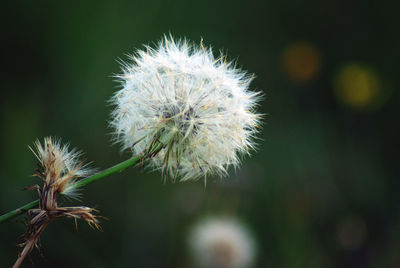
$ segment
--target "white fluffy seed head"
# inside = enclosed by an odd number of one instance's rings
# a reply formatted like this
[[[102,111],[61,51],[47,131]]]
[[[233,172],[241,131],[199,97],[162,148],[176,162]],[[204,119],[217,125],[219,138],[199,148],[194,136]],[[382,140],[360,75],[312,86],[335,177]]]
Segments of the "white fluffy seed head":
[[[234,219],[228,218],[216,218],[204,220],[195,226],[191,231],[188,238],[189,246],[192,254],[193,260],[198,267],[205,268],[247,268],[252,266],[255,258],[255,244],[253,238],[245,227],[240,223]]]
[[[248,87],[253,77],[245,72],[236,68],[232,62],[227,62],[225,55],[216,59],[213,55],[211,48],[205,48],[202,43],[198,46],[192,45],[185,40],[176,41],[171,37],[165,37],[156,48],[147,47],[131,57],[131,62],[123,65],[123,74],[117,75],[123,87],[112,97],[112,102],[115,106],[112,116],[111,126],[114,128],[116,141],[121,143],[123,149],[132,149],[135,154],[148,153],[152,167],[162,170],[166,176],[171,175],[175,178],[179,176],[181,180],[194,179],[212,174],[225,175],[229,165],[238,166],[240,154],[248,153],[254,146],[253,139],[258,127],[260,115],[254,112],[261,93],[249,91]]]

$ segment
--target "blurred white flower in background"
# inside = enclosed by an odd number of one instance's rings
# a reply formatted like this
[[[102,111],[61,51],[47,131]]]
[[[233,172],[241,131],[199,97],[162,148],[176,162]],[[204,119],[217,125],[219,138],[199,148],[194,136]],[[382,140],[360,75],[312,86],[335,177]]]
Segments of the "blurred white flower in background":
[[[145,158],[149,159],[153,168],[162,170],[167,179],[169,174],[175,179],[179,176],[181,180],[194,179],[214,174],[226,176],[228,165],[238,166],[239,162],[238,155],[248,153],[254,146],[253,139],[259,124],[260,115],[254,112],[261,92],[250,92],[248,88],[253,76],[236,68],[233,63],[227,62],[225,56],[214,58],[211,48],[205,48],[202,43],[198,46],[192,45],[184,40],[175,41],[172,37],[165,37],[155,49],[147,47],[131,57],[131,62],[123,65],[123,74],[119,75],[122,87],[111,99],[115,107],[111,124],[115,131],[115,140],[122,144],[123,149],[131,149],[136,154],[144,154]]]
[[[256,246],[253,238],[247,229],[239,222],[235,219],[231,218],[210,218],[202,221],[195,226],[190,232],[188,239],[189,245],[192,255],[194,261],[197,266],[203,268],[246,268],[251,267],[254,262],[256,251]]]

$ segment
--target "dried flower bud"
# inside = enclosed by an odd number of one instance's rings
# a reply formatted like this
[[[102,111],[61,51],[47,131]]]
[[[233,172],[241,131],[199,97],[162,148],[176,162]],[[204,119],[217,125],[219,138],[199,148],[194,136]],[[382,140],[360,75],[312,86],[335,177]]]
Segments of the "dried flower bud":
[[[40,162],[40,169],[36,170],[36,176],[40,177],[44,182],[46,187],[50,186],[55,188],[58,194],[62,194],[68,197],[75,198],[79,197],[77,190],[74,186],[77,178],[90,176],[92,172],[87,166],[83,165],[83,162],[79,159],[82,153],[75,149],[69,150],[68,145],[61,145],[59,140],[49,137],[44,138],[44,142],[43,146],[38,139],[35,143],[35,149],[30,148]]]
[[[41,235],[45,228],[53,219],[66,217],[76,219],[83,219],[91,226],[99,228],[98,221],[92,213],[94,209],[87,207],[58,207],[58,198],[60,194],[74,198],[78,198],[74,184],[79,177],[88,176],[91,172],[79,159],[80,153],[75,150],[69,151],[67,145],[61,146],[60,142],[49,137],[46,137],[43,145],[37,140],[35,144],[35,150],[31,149],[41,164],[34,174],[42,179],[44,183],[42,188],[37,185],[27,187],[27,189],[39,191],[39,208],[28,210],[27,230],[24,238],[24,242],[21,244],[24,248],[13,267],[19,267],[24,259],[34,246],[38,247],[38,243]]]
[[[183,180],[192,179],[214,174],[225,175],[229,165],[238,166],[240,154],[247,153],[254,147],[253,139],[259,124],[260,115],[254,112],[260,93],[247,90],[253,77],[242,70],[236,69],[233,63],[227,62],[225,56],[214,58],[211,48],[205,48],[201,42],[199,47],[190,44],[186,41],[175,41],[172,37],[166,38],[155,49],[148,47],[131,57],[132,63],[123,64],[123,74],[118,76],[122,84],[122,89],[117,92],[111,100],[116,107],[112,114],[113,118],[111,124],[115,131],[115,140],[121,143],[123,149],[133,149],[135,154],[144,154],[145,158],[149,159],[153,168],[162,170],[166,176],[172,175],[174,179],[178,176]]]

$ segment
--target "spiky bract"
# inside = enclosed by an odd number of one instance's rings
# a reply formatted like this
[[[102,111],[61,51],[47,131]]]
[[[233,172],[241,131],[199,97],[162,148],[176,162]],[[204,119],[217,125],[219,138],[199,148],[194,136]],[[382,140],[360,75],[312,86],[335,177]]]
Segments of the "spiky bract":
[[[27,228],[23,242],[19,245],[24,247],[13,267],[18,268],[29,253],[35,246],[39,248],[40,237],[47,226],[53,219],[62,218],[83,219],[92,227],[100,228],[98,221],[93,214],[95,209],[83,206],[75,207],[58,207],[58,199],[60,194],[68,197],[77,198],[78,196],[76,192],[75,183],[78,177],[88,176],[91,172],[79,159],[80,153],[75,150],[68,151],[68,145],[61,145],[59,141],[53,138],[46,137],[43,146],[38,139],[35,143],[35,149],[30,148],[40,162],[39,168],[35,172],[35,176],[38,176],[43,182],[43,186],[35,185],[25,188],[31,190],[37,190],[39,194],[39,208],[31,209],[27,212],[28,218],[26,224]]]
[[[40,162],[40,169],[37,170],[35,175],[41,178],[45,183],[44,187],[53,187],[58,193],[73,198],[78,196],[74,184],[77,178],[90,175],[92,171],[84,165],[80,158],[81,153],[75,149],[69,150],[68,145],[61,145],[60,141],[54,138],[45,137],[43,146],[38,139],[35,143],[35,149],[30,148]]]

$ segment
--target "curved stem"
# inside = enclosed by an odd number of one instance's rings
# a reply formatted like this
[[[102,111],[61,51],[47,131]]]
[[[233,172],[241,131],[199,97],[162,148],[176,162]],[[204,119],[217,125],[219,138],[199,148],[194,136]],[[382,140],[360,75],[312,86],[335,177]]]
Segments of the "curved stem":
[[[97,180],[101,179],[117,172],[123,171],[126,168],[136,164],[144,155],[138,155],[120,163],[114,166],[81,180],[76,182],[74,188],[80,188]],[[25,212],[32,208],[37,206],[39,204],[39,200],[35,200],[18,208],[11,211],[0,216],[0,222],[4,222]]]

